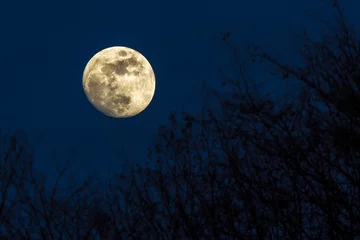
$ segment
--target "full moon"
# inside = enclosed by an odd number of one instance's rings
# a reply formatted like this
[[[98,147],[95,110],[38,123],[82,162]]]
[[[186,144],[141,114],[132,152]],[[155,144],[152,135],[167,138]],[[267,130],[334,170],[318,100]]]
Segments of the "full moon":
[[[144,110],[150,103],[153,97],[155,90],[155,74],[148,60],[140,53],[130,48],[119,46],[115,46],[104,49],[94,55],[89,61],[84,69],[82,82],[85,93],[91,104],[98,110],[108,116],[116,118],[127,118],[138,114]]]

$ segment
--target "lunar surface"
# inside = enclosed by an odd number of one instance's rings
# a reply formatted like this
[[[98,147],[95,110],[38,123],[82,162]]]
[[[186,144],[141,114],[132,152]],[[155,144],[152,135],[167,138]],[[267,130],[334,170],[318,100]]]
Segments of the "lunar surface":
[[[96,54],[90,59],[85,68],[83,74],[83,86],[86,96],[94,107],[106,115],[111,117],[120,118],[124,118],[131,117],[140,113],[149,105],[153,97],[155,90],[155,77],[154,72],[150,64],[144,56],[138,52],[132,49],[125,47],[117,46],[104,49]]]

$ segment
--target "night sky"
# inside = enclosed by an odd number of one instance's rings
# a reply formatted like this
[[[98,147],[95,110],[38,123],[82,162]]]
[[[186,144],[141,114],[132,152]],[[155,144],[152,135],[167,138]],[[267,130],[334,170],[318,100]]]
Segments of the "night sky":
[[[162,1],[88,1],[53,1],[37,10],[43,17],[33,22],[41,22],[41,29],[38,33],[30,27],[17,28],[27,22],[28,18],[19,17],[3,25],[12,35],[6,38],[3,47],[2,66],[7,66],[3,79],[0,91],[2,127],[22,128],[30,133],[29,140],[36,145],[36,166],[51,178],[55,168],[50,154],[54,150],[62,155],[65,163],[65,156],[71,154],[73,158],[73,169],[80,179],[93,172],[106,177],[108,170],[120,172],[125,161],[134,162],[143,162],[147,153],[147,149],[151,147],[159,126],[167,123],[170,112],[185,112],[195,113],[201,110],[201,97],[199,90],[204,80],[208,86],[220,87],[220,78],[216,69],[230,63],[230,54],[222,40],[223,34],[228,31],[232,32],[231,41],[241,48],[246,49],[248,43],[259,44],[271,53],[283,60],[288,59],[296,61],[294,54],[295,47],[294,34],[302,32],[303,27],[309,28],[311,33],[319,33],[324,27],[307,17],[307,12],[330,19],[331,0],[277,0],[273,1],[263,0],[245,1],[233,0],[211,1]],[[148,108],[135,117],[124,119],[109,118],[95,109],[88,101],[82,87],[82,76],[85,65],[92,56],[99,51],[110,46],[125,46],[135,49],[144,55],[152,65],[156,78],[156,89],[154,97]],[[284,90],[287,86],[278,79],[274,79],[259,71],[254,71],[252,76],[257,80],[265,82],[264,91]],[[356,23],[360,2],[348,0],[341,3],[350,22]],[[20,53],[22,48],[31,50],[31,55]],[[32,12],[23,16],[35,16],[38,12]],[[46,133],[40,142],[41,133]]]

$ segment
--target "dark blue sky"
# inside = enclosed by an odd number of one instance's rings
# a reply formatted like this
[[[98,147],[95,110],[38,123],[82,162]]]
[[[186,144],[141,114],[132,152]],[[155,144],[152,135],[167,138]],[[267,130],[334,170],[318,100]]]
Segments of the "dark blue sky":
[[[260,45],[282,59],[293,59],[294,34],[301,32],[303,27],[310,27],[314,33],[320,32],[321,28],[305,15],[309,13],[326,17],[331,5],[331,0],[279,0],[271,1],[265,0],[243,1],[235,0],[209,1],[165,1],[161,0],[153,1],[79,1],[61,1],[48,3],[45,10],[38,10],[44,17],[40,20],[42,27],[40,41],[27,41],[23,39],[38,34],[30,29],[19,30],[11,27],[11,23],[6,25],[14,34],[3,47],[4,57],[1,59],[11,65],[5,75],[9,80],[4,81],[1,88],[1,109],[3,126],[20,127],[31,132],[33,138],[40,132],[46,131],[45,139],[37,143],[36,154],[36,165],[51,176],[54,168],[53,161],[50,154],[52,150],[64,153],[70,151],[74,154],[74,170],[81,176],[96,172],[103,176],[107,174],[107,169],[120,172],[124,161],[142,162],[151,145],[159,126],[167,123],[170,112],[175,111],[179,112],[184,111],[194,113],[200,110],[201,100],[198,90],[204,79],[210,87],[219,85],[219,76],[216,68],[229,64],[230,55],[220,38],[227,31],[233,32],[232,41],[245,49],[247,43],[252,42]],[[156,74],[156,90],[154,98],[146,110],[134,117],[126,119],[112,119],[97,111],[88,101],[82,88],[82,74],[87,61],[99,50],[115,45],[125,46],[135,49],[143,54],[151,64]],[[283,83],[255,70],[253,77],[260,81],[264,81],[266,90],[284,89]],[[360,4],[349,0],[342,3],[351,22],[355,22]],[[31,48],[32,55],[23,56],[9,46],[14,43],[21,48]],[[13,21],[27,22],[26,18],[19,18]]]

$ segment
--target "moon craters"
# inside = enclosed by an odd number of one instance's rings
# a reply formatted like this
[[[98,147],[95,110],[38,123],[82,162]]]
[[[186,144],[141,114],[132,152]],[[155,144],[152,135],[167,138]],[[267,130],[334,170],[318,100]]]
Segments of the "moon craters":
[[[109,63],[104,65],[101,69],[102,72],[107,76],[112,74],[115,73],[118,75],[123,75],[127,73],[128,73],[127,66],[129,65],[124,61],[118,61],[115,63]]]
[[[123,57],[127,56],[127,52],[122,50],[121,51],[120,50],[118,54],[122,57]]]
[[[117,98],[113,100],[114,103],[122,106],[125,105],[129,105],[131,102],[131,97],[126,96],[121,94],[117,94],[116,97]]]
[[[133,116],[139,113],[145,109],[151,101],[155,90],[155,77],[151,66],[144,56],[132,49],[124,47],[112,47],[103,50],[93,56],[90,60],[85,68],[83,76],[83,84],[86,95],[94,107],[108,116],[120,118]]]
[[[101,83],[100,80],[100,78],[96,75],[95,74],[91,74],[89,77],[88,83],[87,85],[88,91],[89,91],[91,95],[93,100],[100,100],[101,98],[101,94],[106,87],[105,83]]]
[[[102,72],[112,76],[105,81],[101,82],[101,75],[92,73],[89,77],[87,87],[91,97],[91,101],[94,102],[95,106],[100,110],[108,115],[121,114],[125,113],[129,108],[131,101],[131,96],[128,96],[118,91],[116,90],[121,90],[117,84],[116,85],[116,80],[114,76],[113,77],[114,73],[109,66],[109,63],[101,68]],[[125,89],[122,89],[123,93]]]
[[[127,59],[119,60],[111,63],[106,63],[105,65],[101,67],[101,71],[106,75],[110,75],[114,73],[117,75],[121,76],[129,73],[130,72],[129,67],[137,67],[141,68],[142,66],[142,64],[137,61],[136,57],[133,56]],[[139,74],[139,71],[132,71],[136,74]]]

